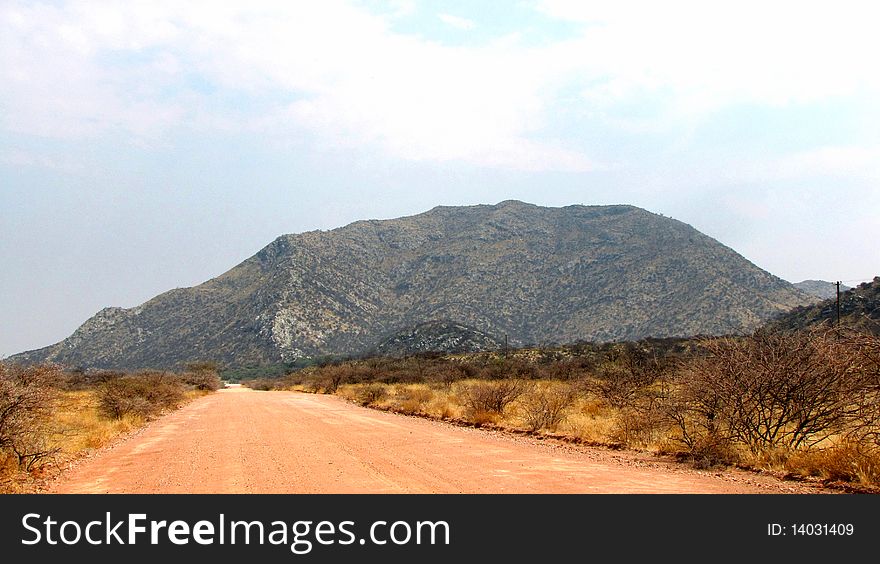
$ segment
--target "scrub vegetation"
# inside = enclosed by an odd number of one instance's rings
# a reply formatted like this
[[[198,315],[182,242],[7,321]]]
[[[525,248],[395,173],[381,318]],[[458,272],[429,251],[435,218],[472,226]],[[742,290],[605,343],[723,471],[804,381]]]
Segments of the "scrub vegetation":
[[[700,467],[732,465],[871,487],[880,484],[880,338],[868,333],[822,326],[793,332],[759,332],[750,336],[694,339],[660,339],[599,345],[590,344],[457,355],[422,355],[403,358],[367,358],[310,367],[275,379],[253,380],[245,383],[256,389],[277,389],[336,394],[365,406],[475,426],[483,426],[556,437],[568,441],[645,450],[676,457]]]

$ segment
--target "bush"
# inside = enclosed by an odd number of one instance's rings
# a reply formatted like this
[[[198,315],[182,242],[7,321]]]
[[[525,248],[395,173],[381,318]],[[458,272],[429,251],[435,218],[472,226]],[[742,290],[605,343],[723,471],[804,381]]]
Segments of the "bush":
[[[57,399],[57,385],[61,384],[62,374],[59,368],[53,365],[40,365],[25,367],[0,363],[0,450],[13,455],[20,469],[29,471],[51,458],[59,450],[48,446],[47,439],[53,433],[51,418]]]
[[[180,379],[183,384],[193,389],[205,391],[215,391],[223,387],[223,383],[216,371],[199,370],[197,371],[188,371],[181,374]]]
[[[89,370],[75,369],[64,373],[63,382],[62,386],[64,390],[79,390],[92,389],[109,380],[123,376],[123,372],[100,370]]]
[[[554,430],[565,419],[566,411],[574,402],[576,395],[570,385],[544,388],[535,387],[524,396],[519,404],[523,414],[523,419],[528,429],[533,432],[543,429]]]
[[[488,380],[517,379],[534,379],[537,375],[537,371],[534,365],[527,361],[517,359],[505,358],[491,360],[481,371],[481,379]]]
[[[397,390],[395,395],[393,409],[398,412],[409,414],[417,413],[421,412],[424,405],[431,401],[434,395],[430,389],[422,387],[405,387]]]
[[[386,386],[378,383],[370,383],[368,384],[360,385],[355,393],[355,398],[357,402],[364,406],[374,405],[384,398],[387,393]]]
[[[877,412],[877,387],[871,375],[857,359],[857,351],[850,341],[835,332],[812,330],[789,334],[758,334],[749,338],[709,340],[703,344],[708,355],[695,357],[682,368],[664,405],[667,415],[680,431],[680,439],[692,452],[709,445],[714,452],[735,453],[737,446],[744,447],[755,457],[810,449],[836,435],[864,436],[876,428],[869,414]]]
[[[584,389],[600,398],[609,405],[616,408],[624,408],[632,406],[644,389],[654,383],[661,374],[661,367],[657,360],[628,349],[623,349],[597,368],[595,378],[586,379],[581,382]]]
[[[483,412],[495,414],[501,414],[508,405],[514,401],[526,391],[527,387],[521,380],[498,380],[497,381],[473,383],[464,387],[462,394],[463,403],[472,413]]]
[[[263,378],[259,379],[254,379],[246,380],[242,381],[242,385],[246,387],[254,390],[263,391],[268,391],[273,389],[273,383],[270,379]]]
[[[100,412],[105,416],[112,419],[120,419],[127,415],[132,415],[144,417],[155,415],[166,409],[176,407],[184,398],[184,387],[180,379],[170,374],[158,372],[150,372],[120,377],[110,380],[101,385],[97,392]]]
[[[539,377],[542,379],[555,380],[572,380],[583,376],[586,371],[581,361],[568,359],[570,360],[555,360],[551,361],[546,364],[539,367]]]
[[[350,368],[348,367],[330,365],[321,370],[322,377],[322,386],[325,394],[334,394],[340,385],[346,382],[349,378]]]

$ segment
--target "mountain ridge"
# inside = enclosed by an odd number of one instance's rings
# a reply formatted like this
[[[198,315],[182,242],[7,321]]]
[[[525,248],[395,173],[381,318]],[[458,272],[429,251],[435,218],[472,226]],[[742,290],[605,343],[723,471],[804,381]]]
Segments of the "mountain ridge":
[[[880,276],[853,288],[841,289],[840,302],[840,325],[843,327],[873,334],[880,335]],[[771,319],[767,326],[771,330],[796,331],[823,325],[829,327],[837,325],[837,300],[836,296],[815,303],[797,307],[788,312],[783,313]]]
[[[793,284],[793,286],[804,292],[811,295],[816,296],[817,300],[823,300],[836,296],[837,289],[835,283],[822,280],[807,279]],[[840,291],[843,292],[852,288],[841,284]]]
[[[13,356],[11,361],[32,362],[47,360],[80,366],[110,368],[173,367],[192,359],[212,359],[229,366],[282,362],[307,356],[358,354],[375,347],[382,337],[434,320],[449,320],[493,337],[510,335],[510,344],[612,340],[741,332],[756,328],[775,314],[809,302],[807,296],[691,226],[630,205],[544,207],[508,199],[495,205],[438,206],[416,215],[386,220],[361,220],[334,229],[282,235],[228,271],[197,286],[167,291],[132,309],[104,308],[59,344]]]

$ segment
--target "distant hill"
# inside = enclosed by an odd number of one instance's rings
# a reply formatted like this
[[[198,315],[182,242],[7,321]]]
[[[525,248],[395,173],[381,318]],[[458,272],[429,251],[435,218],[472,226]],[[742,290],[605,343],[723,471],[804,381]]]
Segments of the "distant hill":
[[[509,345],[598,341],[746,332],[756,329],[774,315],[811,302],[810,297],[685,223],[628,205],[545,207],[507,200],[496,205],[438,207],[418,215],[396,219],[359,221],[338,229],[281,236],[258,253],[227,272],[196,287],[171,290],[131,309],[109,308],[100,311],[61,343],[10,358],[20,362],[53,361],[73,366],[128,369],[145,367],[172,368],[194,359],[214,360],[227,367],[286,363],[305,357],[360,354],[376,347],[389,335],[430,321],[447,320],[497,338],[509,334]]]
[[[841,293],[841,326],[853,328],[880,335],[880,277],[875,277],[872,282],[867,282]],[[780,315],[769,322],[768,328],[775,330],[796,330],[823,324],[835,324],[837,316],[837,301],[836,296],[812,305],[798,307],[787,313]]]
[[[471,327],[448,321],[431,321],[400,332],[385,339],[367,354],[383,356],[406,356],[419,353],[430,352],[457,353],[478,352],[500,350],[504,345],[503,341],[495,338]]]
[[[836,297],[837,289],[835,283],[821,280],[806,280],[792,284],[793,286],[806,293],[815,296],[820,299],[827,299],[832,297]],[[850,287],[841,284],[840,288],[841,292],[851,289]]]

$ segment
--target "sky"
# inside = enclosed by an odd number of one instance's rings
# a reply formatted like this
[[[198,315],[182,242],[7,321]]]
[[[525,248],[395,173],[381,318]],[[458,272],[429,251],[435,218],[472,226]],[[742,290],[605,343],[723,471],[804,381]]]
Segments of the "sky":
[[[195,285],[223,273],[282,234],[333,228],[361,219],[384,219],[419,213],[438,205],[492,204],[512,198],[546,206],[631,204],[678,219],[721,241],[760,267],[786,280],[821,279],[854,283],[880,275],[880,102],[878,8],[870,2],[742,1],[593,2],[588,0],[458,1],[186,1],[24,2],[0,0],[0,357],[58,342],[104,306],[133,307],[168,289]]]

